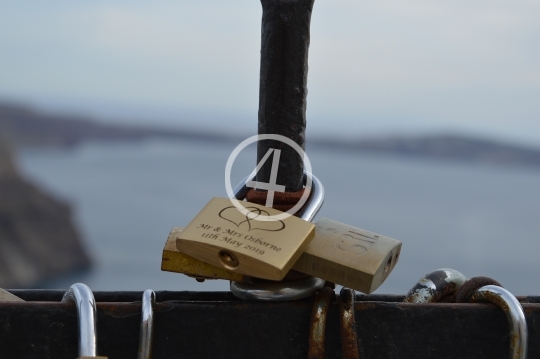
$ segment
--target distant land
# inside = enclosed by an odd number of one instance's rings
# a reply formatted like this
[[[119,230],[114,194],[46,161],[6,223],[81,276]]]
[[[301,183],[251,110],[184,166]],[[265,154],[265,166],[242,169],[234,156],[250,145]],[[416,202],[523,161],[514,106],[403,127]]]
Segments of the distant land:
[[[172,129],[106,124],[81,116],[63,116],[46,114],[27,107],[4,104],[0,104],[0,132],[3,138],[16,147],[55,146],[70,147],[89,141],[97,141],[142,140],[152,138],[164,138],[174,140],[193,140],[232,143],[239,143],[242,139],[216,133],[209,133],[201,131]],[[531,147],[485,139],[449,134],[413,137],[362,138],[351,140],[314,138],[308,139],[308,149],[314,147],[353,153],[364,153],[443,160],[464,161],[470,162],[526,166],[540,168],[540,148]]]
[[[90,268],[91,260],[73,220],[71,207],[67,204],[54,198],[26,179],[19,173],[11,152],[2,142],[0,137],[0,287],[17,288],[31,287],[43,280],[76,270],[84,270]]]

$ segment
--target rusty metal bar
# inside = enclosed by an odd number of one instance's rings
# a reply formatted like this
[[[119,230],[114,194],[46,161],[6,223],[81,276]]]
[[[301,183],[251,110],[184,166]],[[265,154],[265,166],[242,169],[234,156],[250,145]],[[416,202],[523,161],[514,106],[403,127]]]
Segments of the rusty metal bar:
[[[301,147],[305,148],[306,108],[307,86],[308,56],[310,37],[310,25],[312,9],[314,0],[261,0],[262,8],[260,86],[258,125],[258,134],[279,134],[291,139]],[[277,177],[277,183],[285,186],[288,191],[298,191],[302,189],[303,168],[303,160],[291,147],[280,142],[270,140],[258,142],[257,161],[258,164],[270,148],[281,149],[281,154]],[[257,181],[269,183],[272,165],[272,161],[267,161],[257,174]]]
[[[307,336],[310,331],[311,314],[313,309],[313,298],[286,302],[266,303],[237,299],[229,292],[183,292],[157,291],[156,295],[154,348],[153,353],[154,358],[171,358],[180,355],[184,358],[269,358],[304,359],[309,350]],[[358,295],[355,305],[356,329],[363,358],[438,359],[475,359],[480,358],[507,359],[510,342],[508,321],[503,311],[496,305],[489,303],[403,303],[403,296],[385,295]],[[59,303],[65,291],[47,290],[14,290],[10,292],[27,301],[15,303],[0,302],[0,353],[3,359],[41,359],[76,358],[78,350],[78,335],[77,314],[71,303]],[[94,292],[99,325],[98,346],[110,359],[137,358],[141,314],[141,297],[143,293],[139,292]],[[540,296],[518,297],[524,310],[529,339],[527,359],[540,358],[540,328]],[[326,325],[325,358],[342,358],[342,338],[340,334],[340,314],[337,303],[330,303]]]

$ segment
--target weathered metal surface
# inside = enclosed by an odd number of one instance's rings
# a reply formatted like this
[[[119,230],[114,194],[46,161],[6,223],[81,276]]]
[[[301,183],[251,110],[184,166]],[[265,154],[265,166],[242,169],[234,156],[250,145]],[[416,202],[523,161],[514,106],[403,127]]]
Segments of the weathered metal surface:
[[[154,349],[153,359],[188,358],[305,358],[308,351],[310,321],[314,298],[289,302],[269,303],[238,300],[230,293],[156,292]],[[355,327],[362,350],[362,359],[384,358],[419,359],[471,359],[475,358],[507,359],[510,340],[508,323],[504,312],[494,304],[466,304],[440,303],[418,304],[401,302],[404,296],[382,295],[361,295],[356,298],[355,311],[356,323]],[[76,312],[71,304],[60,302],[64,291],[17,291],[11,293],[29,302],[0,303],[0,354],[3,359],[76,358],[78,341]],[[142,292],[93,292],[97,302],[98,344],[101,354],[111,359],[136,358],[138,349]],[[518,297],[522,302],[529,333],[528,358],[540,358],[540,303],[540,297]],[[341,358],[342,352],[338,303],[332,302],[329,307],[326,325],[325,358]]]
[[[452,301],[456,303],[462,303],[467,301],[467,297],[474,291],[479,288],[488,285],[495,285],[501,287],[503,286],[500,283],[493,279],[488,277],[479,276],[475,277],[469,279],[463,283],[455,293]]]
[[[328,314],[328,310],[331,302],[334,298],[334,292],[332,288],[327,287],[323,287],[317,294],[314,300],[312,312],[311,316],[310,331],[308,342],[309,346],[308,353],[308,359],[324,359],[325,349],[326,325]]]
[[[527,325],[522,307],[515,297],[508,291],[500,286],[492,285],[486,285],[476,290],[470,294],[469,299],[472,302],[482,302],[487,301],[498,305],[505,314],[508,320],[509,326],[509,351],[511,359],[523,359],[527,358],[527,352],[528,334]]]
[[[259,99],[258,134],[279,134],[291,139],[301,147],[305,147],[306,106],[307,88],[308,55],[310,36],[309,32],[312,9],[314,0],[261,0],[263,10],[261,36],[260,94]],[[302,189],[303,159],[289,146],[277,141],[262,141],[258,143],[257,158],[258,164],[270,148],[281,149],[281,154],[277,179],[277,183],[285,186],[288,191],[298,191]],[[257,174],[257,181],[269,183],[272,161],[267,161]]]
[[[422,277],[407,294],[404,300],[405,302],[414,303],[424,303],[437,302],[445,296],[454,294],[458,288],[466,281],[466,277],[463,274],[456,270],[447,268],[442,268],[429,273]]]
[[[342,346],[342,357],[345,359],[359,359],[360,357],[358,342],[358,337],[356,332],[355,303],[355,295],[353,290],[346,288],[342,288],[339,299],[340,315],[340,323]]]

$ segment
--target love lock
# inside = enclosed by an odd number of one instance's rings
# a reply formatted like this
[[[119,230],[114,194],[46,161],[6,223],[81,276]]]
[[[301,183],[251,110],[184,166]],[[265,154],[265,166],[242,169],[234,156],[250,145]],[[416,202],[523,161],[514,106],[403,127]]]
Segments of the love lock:
[[[206,205],[190,222],[183,230],[178,232],[176,236],[176,248],[181,252],[189,256],[212,265],[229,271],[256,278],[277,281],[281,281],[287,274],[313,238],[315,234],[315,225],[309,221],[314,215],[323,202],[319,202],[318,206],[307,206],[304,210],[304,219],[255,203],[240,201],[234,198],[220,198],[214,197]],[[306,193],[306,198],[309,194],[314,199],[318,193]]]
[[[254,283],[231,281],[230,288],[232,293],[239,298],[249,300],[278,301],[282,301],[299,299],[311,296],[324,286],[325,280],[314,277],[307,278],[295,281]],[[319,211],[324,201],[324,188],[321,182],[313,175],[304,171],[303,181],[305,186],[309,175],[311,179],[311,185],[309,198],[305,205],[299,213],[299,217],[305,221],[311,222]],[[250,180],[249,176],[240,182],[234,190],[235,199],[241,200],[246,196],[248,189],[246,183]]]
[[[153,338],[154,328],[154,316],[155,294],[153,290],[148,289],[143,293],[142,304],[140,335],[138,355],[137,359],[151,359],[152,353]]]
[[[493,285],[486,285],[474,291],[468,296],[467,300],[471,302],[491,302],[502,308],[507,317],[510,328],[510,359],[525,359],[527,356],[527,344],[528,336],[527,325],[522,307],[514,295],[507,290],[501,287]]]
[[[96,355],[97,349],[97,327],[96,304],[93,294],[89,287],[82,283],[77,283],[72,285],[64,295],[61,302],[74,302],[77,309],[79,332],[79,357],[76,359],[88,359],[92,358],[107,359],[107,357],[99,356]]]
[[[397,240],[356,227],[325,218],[320,219],[316,224],[310,222],[321,208],[324,198],[324,189],[320,181],[314,176],[304,172],[303,181],[308,190],[301,193],[307,197],[306,205],[297,213],[301,218],[262,205],[261,200],[268,200],[269,193],[252,191],[248,202],[242,201],[248,192],[249,175],[232,191],[233,198],[212,198],[185,228],[175,227],[168,236],[163,252],[161,270],[183,273],[200,281],[207,279],[223,279],[232,281],[231,290],[235,295],[244,299],[275,300],[289,300],[302,298],[315,293],[327,281],[366,293],[372,293],[386,280],[398,261],[402,243]],[[303,279],[282,281],[291,269],[302,274]],[[294,211],[305,203],[298,202],[290,211]]]

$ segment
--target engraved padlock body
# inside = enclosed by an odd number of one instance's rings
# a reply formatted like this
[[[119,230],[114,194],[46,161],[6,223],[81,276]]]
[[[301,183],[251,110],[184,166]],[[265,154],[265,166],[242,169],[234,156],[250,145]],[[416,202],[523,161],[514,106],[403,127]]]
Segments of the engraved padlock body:
[[[205,262],[188,255],[179,251],[177,247],[177,239],[184,228],[180,227],[173,228],[168,237],[162,253],[162,259],[161,270],[172,272],[181,273],[194,278],[201,279],[219,279],[239,281],[244,281],[244,275]]]
[[[178,251],[213,265],[235,272],[269,280],[281,280],[291,268],[294,263],[302,253],[314,236],[315,226],[311,223],[291,215],[287,215],[278,219],[274,218],[285,213],[274,209],[248,202],[239,201],[235,204],[230,198],[213,198],[195,217],[177,237]]]
[[[315,277],[309,277],[296,281],[250,283],[235,281],[231,281],[230,288],[232,293],[237,297],[246,300],[279,301],[295,300],[308,297],[316,293],[325,284],[325,280]],[[300,217],[307,221],[312,221],[324,203],[324,187],[317,177],[310,173],[304,171],[303,181],[305,186],[310,189],[309,197],[307,202],[299,213]],[[245,198],[248,190],[246,183],[251,179],[249,175],[238,184],[234,190],[235,195],[238,200]]]
[[[292,269],[317,277],[366,293],[370,293],[377,289],[387,278],[395,266],[399,258],[402,244],[400,241],[326,218],[323,218],[316,223],[316,233],[315,237],[295,264]]]

